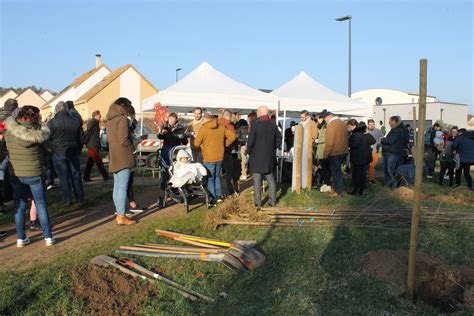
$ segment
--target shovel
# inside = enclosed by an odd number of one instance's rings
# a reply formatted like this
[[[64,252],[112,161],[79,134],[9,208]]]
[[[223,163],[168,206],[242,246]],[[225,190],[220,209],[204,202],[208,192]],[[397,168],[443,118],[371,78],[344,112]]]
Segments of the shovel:
[[[117,259],[104,255],[100,255],[93,258],[90,263],[100,266],[112,266],[131,276],[145,280],[153,283],[157,281],[135,272],[117,263]],[[165,283],[167,286],[183,296],[184,297],[192,301],[196,301],[197,297],[182,290],[169,285],[169,284]]]
[[[236,258],[249,270],[253,270],[259,267],[265,263],[266,257],[260,252],[256,249],[252,247],[255,243],[252,241],[237,241],[233,243],[229,243],[216,240],[204,239],[199,237],[157,229],[156,232],[160,235],[165,237],[170,238],[184,242],[188,241],[214,245],[215,246],[224,247],[228,248],[229,253]]]
[[[183,286],[175,282],[164,277],[159,274],[149,270],[137,264],[132,261],[122,260],[118,261],[123,265],[125,265],[133,268],[143,273],[161,281],[175,288],[180,289],[186,292],[202,299],[208,302],[213,303],[216,301],[214,299],[190,289],[186,288]]]
[[[219,262],[230,268],[234,270],[241,271],[247,271],[246,266],[240,261],[228,253],[210,254],[201,253],[199,254],[189,253],[185,254],[179,253],[171,254],[173,253],[168,253],[150,252],[143,249],[142,251],[122,250],[115,250],[115,253],[120,254],[136,255],[152,257],[158,257],[177,258],[198,260],[202,261],[215,262]]]

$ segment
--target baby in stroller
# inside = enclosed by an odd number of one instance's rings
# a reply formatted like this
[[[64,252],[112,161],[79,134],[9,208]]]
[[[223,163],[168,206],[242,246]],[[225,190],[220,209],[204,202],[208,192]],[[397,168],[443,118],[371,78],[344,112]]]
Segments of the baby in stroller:
[[[202,181],[203,177],[207,175],[207,172],[203,165],[199,163],[192,163],[189,155],[187,151],[183,149],[180,149],[176,157],[176,161],[173,166],[173,174],[169,181],[170,185],[174,188],[178,188],[183,187],[183,190],[186,191],[186,185]]]

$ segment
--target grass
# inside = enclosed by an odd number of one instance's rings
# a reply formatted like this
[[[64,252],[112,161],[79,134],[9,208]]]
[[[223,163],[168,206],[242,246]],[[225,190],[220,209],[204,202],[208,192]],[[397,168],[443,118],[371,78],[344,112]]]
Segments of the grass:
[[[264,266],[256,270],[237,274],[218,264],[174,259],[135,257],[135,261],[149,268],[159,268],[176,281],[217,299],[216,304],[191,303],[161,286],[159,299],[148,302],[141,312],[145,314],[201,314],[224,315],[230,314],[245,315],[263,314],[292,315],[333,315],[356,314],[364,315],[401,314],[431,315],[437,313],[436,309],[421,302],[414,304],[396,294],[391,286],[364,275],[358,270],[355,260],[369,251],[379,249],[408,249],[409,232],[344,227],[318,228],[299,227],[285,228],[226,226],[214,231],[204,230],[204,221],[208,210],[199,209],[184,217],[159,220],[155,222],[142,222],[139,234],[128,235],[63,256],[51,263],[42,265],[23,273],[0,273],[0,314],[83,314],[85,310],[84,302],[72,295],[71,282],[68,271],[86,263],[94,256],[100,254],[112,254],[113,250],[124,244],[165,241],[154,234],[156,227],[231,241],[238,239],[254,239],[258,241],[258,246],[268,257]],[[444,257],[448,262],[455,264],[472,264],[474,258],[474,226],[461,224],[447,229],[436,227],[421,227],[417,250]],[[386,195],[385,191],[373,187],[365,198],[349,197],[335,201],[322,194],[314,191],[298,195],[287,191],[281,199],[281,204],[293,206],[309,206],[354,207],[367,204],[375,198],[381,198],[379,203],[408,207],[411,201],[402,201]],[[435,183],[425,183],[424,194],[445,194],[447,189],[440,189]],[[432,202],[424,201],[425,205]]]

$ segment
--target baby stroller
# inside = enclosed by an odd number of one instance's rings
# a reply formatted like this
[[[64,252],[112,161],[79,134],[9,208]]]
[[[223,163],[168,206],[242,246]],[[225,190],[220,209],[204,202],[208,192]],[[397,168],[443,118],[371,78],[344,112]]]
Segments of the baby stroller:
[[[173,175],[173,166],[176,161],[176,157],[179,150],[185,150],[188,154],[192,162],[192,156],[191,149],[185,145],[181,145],[166,149],[160,149],[158,152],[158,163],[160,170],[160,189],[158,203],[158,207],[164,208],[169,198],[178,203],[183,203],[187,213],[189,209],[189,199],[195,196],[204,196],[207,206],[209,203],[209,196],[203,185],[202,181],[184,185],[177,188],[172,187],[168,182]]]

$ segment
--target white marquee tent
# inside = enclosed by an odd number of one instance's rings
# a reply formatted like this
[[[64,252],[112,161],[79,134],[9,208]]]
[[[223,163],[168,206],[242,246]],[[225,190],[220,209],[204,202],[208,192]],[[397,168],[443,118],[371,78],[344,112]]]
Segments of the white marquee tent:
[[[225,108],[237,113],[248,113],[251,111],[256,110],[258,106],[265,105],[272,109],[277,109],[278,104],[277,97],[247,86],[226,76],[206,62],[202,62],[199,66],[186,76],[179,81],[168,88],[144,100],[142,106],[143,111],[148,111],[153,110],[155,102],[160,102],[163,106],[167,106],[170,111],[183,112],[187,112],[198,106],[208,109],[211,108]]]
[[[339,115],[359,117],[372,117],[373,113],[372,106],[364,102],[354,100],[346,96],[340,94],[326,87],[315,80],[303,71],[291,80],[277,89],[271,92],[271,94],[277,96],[280,102],[280,111],[289,112],[299,112],[304,109],[312,113],[320,112],[325,109]]]

